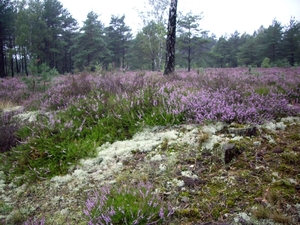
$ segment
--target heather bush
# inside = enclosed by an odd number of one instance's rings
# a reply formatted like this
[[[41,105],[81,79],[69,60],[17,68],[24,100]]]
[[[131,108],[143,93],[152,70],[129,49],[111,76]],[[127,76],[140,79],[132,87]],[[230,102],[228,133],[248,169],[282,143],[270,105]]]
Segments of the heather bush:
[[[81,95],[65,98],[65,95],[55,94],[53,98],[60,96],[64,103],[60,105],[56,104],[55,108],[51,97],[41,105],[42,110],[49,110],[38,115],[37,120],[32,122],[18,131],[18,137],[22,140],[23,144],[17,147],[18,154],[7,162],[8,164],[17,161],[16,166],[11,170],[11,175],[16,175],[25,174],[26,179],[39,179],[67,173],[69,166],[77,163],[82,158],[94,156],[96,147],[107,142],[113,142],[117,140],[122,140],[130,138],[142,127],[146,125],[164,125],[184,122],[183,121],[182,115],[175,115],[165,110],[165,104],[162,96],[159,96],[156,91],[144,77],[137,81],[129,77],[126,81],[120,82],[119,78],[110,78],[107,82],[102,82],[102,77],[91,77],[86,80],[97,80],[94,85],[102,85],[102,89],[98,90],[94,87],[87,93],[81,92]],[[60,90],[60,86],[57,85],[47,91],[53,91]],[[119,90],[126,85],[126,92]],[[64,84],[67,87],[67,80]],[[118,82],[112,82],[116,79]],[[135,88],[139,85],[141,88]],[[49,111],[52,109],[56,111]]]
[[[6,102],[4,101],[11,102],[17,104],[19,104],[23,102],[24,100],[28,98],[30,94],[25,83],[23,83],[20,79],[16,78],[0,78],[0,101]]]
[[[0,114],[0,153],[6,152],[10,150],[13,147],[17,146],[18,142],[18,137],[17,139],[16,133],[20,128],[21,125],[20,122],[15,116],[18,112],[4,112]]]
[[[184,72],[168,77],[153,73],[140,73],[112,74],[103,76],[86,74],[55,77],[52,81],[53,86],[44,93],[32,96],[31,100],[26,103],[29,108],[41,111],[36,120],[18,130],[17,136],[23,143],[15,148],[19,154],[14,154],[4,163],[9,166],[14,162],[15,167],[10,170],[11,176],[25,174],[25,178],[38,179],[67,173],[69,166],[75,164],[82,158],[94,156],[96,147],[104,143],[131,138],[136,132],[145,126],[176,124],[188,122],[201,123],[208,121],[239,122],[261,123],[265,121],[288,115],[297,115],[300,110],[298,105],[300,76],[299,78],[299,70],[289,69],[259,68],[255,69],[258,75],[249,73],[247,68],[231,69],[233,68],[219,69],[212,68],[201,72],[193,71],[189,73]]]
[[[166,204],[154,191],[153,186],[149,183],[140,183],[136,185],[128,185],[124,184],[119,187],[104,186],[97,190],[95,190],[89,194],[84,207],[84,214],[88,221],[88,224],[92,225],[101,224],[122,224],[127,225],[137,224],[141,225],[148,224],[166,224],[168,219],[174,212],[171,206]]]
[[[188,118],[199,123],[206,121],[221,121],[230,123],[235,121],[241,123],[249,122],[250,123],[260,123],[264,121],[269,120],[285,115],[292,115],[298,112],[293,107],[288,105],[288,101],[283,96],[271,93],[263,95],[255,93],[248,93],[244,95],[234,90],[226,89],[220,89],[218,92],[209,90],[193,93],[186,97],[184,101],[188,110]]]
[[[40,219],[34,218],[31,218],[27,219],[24,223],[24,225],[44,225],[46,221],[45,222],[45,218]]]
[[[33,180],[49,178],[67,173],[71,165],[76,165],[80,159],[95,156],[96,148],[104,143],[128,139],[145,126],[166,125],[185,123],[202,123],[208,121],[216,121],[246,123],[260,123],[280,117],[290,115],[299,115],[300,79],[300,70],[293,68],[276,69],[272,68],[255,68],[250,71],[246,68],[229,68],[223,69],[208,68],[188,73],[183,72],[167,77],[152,72],[136,73],[107,74],[102,76],[88,74],[70,75],[55,77],[49,81],[50,87],[30,95],[25,84],[16,79],[9,79],[1,80],[0,84],[8,92],[1,92],[1,100],[15,99],[16,103],[26,100],[24,104],[26,109],[40,111],[36,119],[20,126],[12,118],[1,117],[1,143],[11,140],[4,149],[14,147],[14,151],[4,152],[0,155],[2,163],[1,168],[6,174],[10,174],[9,179],[13,181],[15,176],[22,177],[19,184]],[[150,224],[161,223],[172,214],[172,208],[162,208],[161,200],[149,190],[146,184],[138,186],[127,186],[116,188],[106,187],[89,194],[85,207],[84,214],[91,224]]]

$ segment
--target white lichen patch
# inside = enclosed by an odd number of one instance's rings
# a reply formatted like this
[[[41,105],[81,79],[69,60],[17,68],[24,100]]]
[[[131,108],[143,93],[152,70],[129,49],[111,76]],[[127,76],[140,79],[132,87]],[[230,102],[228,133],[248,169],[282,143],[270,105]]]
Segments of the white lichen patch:
[[[201,129],[204,133],[214,134],[218,131],[222,130],[224,128],[225,124],[221,122],[219,122],[212,124],[203,126]]]
[[[199,129],[197,127],[190,125],[186,129],[190,132],[185,132],[179,135],[179,137],[173,141],[170,141],[170,144],[176,143],[177,144],[179,143],[192,145],[196,145],[198,141],[199,135]]]
[[[6,204],[14,208],[5,215],[0,215],[2,219],[11,220],[19,212],[15,207],[17,203],[24,215],[34,215],[38,211],[37,215],[47,211],[49,221],[53,220],[53,224],[64,224],[64,218],[72,218],[75,222],[70,224],[81,224],[83,216],[82,208],[88,192],[107,183],[112,184],[118,181],[123,176],[124,180],[129,177],[135,181],[152,179],[161,186],[157,189],[164,189],[163,193],[174,193],[174,190],[189,190],[189,185],[195,188],[205,188],[206,183],[201,174],[208,173],[213,177],[208,177],[210,183],[217,186],[222,185],[223,189],[236,187],[240,181],[236,179],[237,173],[233,168],[213,171],[212,167],[219,163],[214,161],[208,162],[204,153],[200,150],[207,150],[214,155],[222,150],[222,145],[230,140],[238,141],[244,137],[235,136],[232,140],[226,135],[216,133],[224,127],[224,123],[217,123],[203,126],[195,125],[186,125],[167,128],[163,127],[148,128],[138,133],[130,140],[118,141],[111,144],[107,143],[97,148],[97,157],[81,160],[67,175],[54,177],[50,180],[46,180],[18,187],[14,183],[6,184],[4,173],[0,171],[0,198]],[[284,128],[286,122],[296,122],[294,118],[276,123],[271,123],[266,126],[276,130]],[[236,221],[248,220],[249,214],[238,214]],[[248,169],[237,175],[242,179],[250,174],[250,164]],[[269,173],[274,182],[281,177],[277,172]],[[262,140],[253,139],[254,145],[257,149],[263,144]],[[261,135],[269,141],[273,140],[272,136],[265,134]],[[202,133],[207,135],[200,144],[199,139]],[[189,184],[187,177],[194,179],[195,184]],[[290,179],[289,183],[294,184],[296,180]],[[187,197],[183,197],[184,202],[188,201]],[[61,219],[61,223],[56,222]]]
[[[183,187],[185,184],[183,180],[180,180],[176,178],[175,177],[172,181],[167,183],[168,185],[173,186],[174,185],[178,187]]]
[[[273,132],[275,132],[277,130],[285,130],[285,129],[287,125],[285,125],[284,121],[278,122],[277,123],[273,121],[273,122],[264,123],[264,124],[259,127],[265,128]]]
[[[202,150],[212,150],[214,146],[217,143],[219,143],[224,139],[217,135],[211,135],[209,139],[205,142],[202,145]]]
[[[181,175],[185,177],[188,177],[193,179],[197,179],[199,177],[196,175],[191,171],[181,171]]]
[[[35,122],[33,121],[35,121],[38,114],[40,114],[40,112],[38,111],[29,111],[29,112],[18,114],[17,117],[23,121]]]
[[[291,124],[295,123],[300,122],[300,117],[286,117],[284,118],[283,119],[282,117],[281,122],[287,123],[291,123]]]
[[[3,111],[4,113],[9,112],[21,110],[24,108],[21,106],[14,106],[16,107],[4,108]]]
[[[63,184],[69,182],[72,178],[72,176],[68,174],[64,176],[57,176],[52,178],[51,181],[59,184]]]
[[[150,158],[150,161],[162,161],[163,159],[162,155],[158,154],[154,155],[154,156]]]

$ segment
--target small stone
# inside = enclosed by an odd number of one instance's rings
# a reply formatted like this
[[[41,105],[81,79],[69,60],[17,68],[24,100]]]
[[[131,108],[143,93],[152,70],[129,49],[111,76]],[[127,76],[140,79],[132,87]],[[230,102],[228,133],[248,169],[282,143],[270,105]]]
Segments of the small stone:
[[[225,164],[227,164],[231,162],[233,158],[234,158],[241,154],[240,148],[239,150],[235,145],[236,144],[225,144],[222,148],[225,153],[225,157],[224,158]]]
[[[295,146],[291,149],[296,152],[300,152],[300,147],[299,146]]]
[[[228,131],[229,134],[232,134],[240,136],[249,136],[247,137],[256,136],[257,134],[257,127],[253,126],[249,127],[241,128],[229,128]]]
[[[185,196],[181,198],[181,201],[186,203],[189,202],[189,198]]]
[[[205,183],[200,180],[201,179],[188,177],[183,176],[182,178],[184,182],[184,184],[188,187],[193,188],[200,185],[200,184]]]
[[[260,146],[261,144],[261,142],[260,141],[257,141],[253,142],[253,145],[256,146]]]
[[[282,153],[285,151],[281,148],[274,148],[272,152],[278,154]]]

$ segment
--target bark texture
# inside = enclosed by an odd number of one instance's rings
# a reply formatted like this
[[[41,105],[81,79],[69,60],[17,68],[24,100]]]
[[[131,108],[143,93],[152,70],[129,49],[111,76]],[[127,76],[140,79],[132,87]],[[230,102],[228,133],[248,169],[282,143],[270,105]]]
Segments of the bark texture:
[[[166,42],[166,61],[165,66],[164,75],[167,75],[174,72],[175,68],[175,53],[176,33],[176,27],[177,7],[177,1],[179,0],[171,0],[171,3],[169,13],[168,32]]]

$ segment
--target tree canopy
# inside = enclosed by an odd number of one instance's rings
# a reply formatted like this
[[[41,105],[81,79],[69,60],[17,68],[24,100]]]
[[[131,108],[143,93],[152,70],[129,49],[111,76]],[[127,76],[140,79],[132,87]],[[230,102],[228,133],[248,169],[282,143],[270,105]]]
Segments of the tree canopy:
[[[263,61],[268,63],[272,66],[298,66],[300,62],[300,23],[292,16],[288,24],[284,24],[274,19],[268,27],[261,26],[252,34],[242,34],[237,31],[232,34],[217,37],[202,29],[201,24],[203,14],[179,13],[178,21],[174,25],[174,7],[177,2],[172,0],[169,15],[173,16],[172,23],[167,23],[169,0],[160,1],[156,0],[149,0],[148,12],[140,12],[144,27],[133,36],[132,29],[125,23],[126,15],[112,15],[110,22],[107,26],[101,22],[101,17],[93,12],[89,12],[83,24],[80,28],[77,22],[58,0],[1,0],[0,9],[0,77],[11,76],[18,74],[34,74],[39,72],[39,67],[43,64],[55,69],[60,73],[71,73],[84,70],[94,70],[97,65],[105,70],[118,69],[143,69],[161,71],[165,63],[169,62],[170,58],[166,54],[170,49],[169,43],[174,46],[171,56],[177,60],[168,66],[171,72],[176,68],[186,68],[189,72],[192,68],[207,67],[229,67],[248,66],[261,67]],[[173,33],[175,26],[178,30]]]

